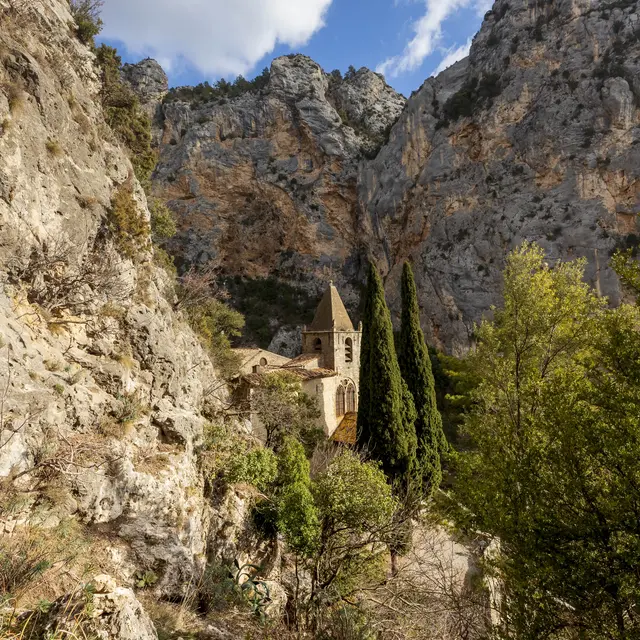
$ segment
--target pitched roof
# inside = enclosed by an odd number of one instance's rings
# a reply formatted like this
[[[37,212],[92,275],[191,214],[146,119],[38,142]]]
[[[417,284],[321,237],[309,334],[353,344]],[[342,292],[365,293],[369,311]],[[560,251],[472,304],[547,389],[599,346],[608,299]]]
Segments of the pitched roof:
[[[265,379],[268,376],[278,372],[286,372],[295,376],[303,382],[311,380],[338,376],[339,375],[336,371],[320,368],[311,369],[297,368],[268,367],[265,371],[257,373],[252,373],[241,376],[241,379],[251,385],[259,387]]]
[[[344,417],[336,430],[331,437],[332,441],[350,445],[356,445],[357,412],[348,412]]]
[[[319,354],[301,354],[283,365],[284,368],[307,368],[311,365],[315,363],[315,368],[317,368],[319,359]]]
[[[346,309],[335,286],[330,284],[323,297],[318,307],[312,323],[307,329],[307,331],[353,331],[354,328]]]

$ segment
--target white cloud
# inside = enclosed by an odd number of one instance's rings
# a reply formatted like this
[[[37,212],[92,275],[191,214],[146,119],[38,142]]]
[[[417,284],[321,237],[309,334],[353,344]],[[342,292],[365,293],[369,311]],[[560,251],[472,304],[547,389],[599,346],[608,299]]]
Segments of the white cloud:
[[[324,24],[324,17],[333,0],[106,0],[102,13],[104,23],[103,38],[121,40],[132,54],[157,56],[169,67],[182,66],[185,62],[192,64],[205,74],[213,76],[245,74],[265,55],[281,44],[297,47],[304,45]]]
[[[453,47],[447,51],[445,56],[432,74],[434,77],[440,73],[457,62],[468,56],[470,51],[473,38],[469,38],[466,43],[458,48]]]
[[[388,58],[377,67],[377,71],[391,77],[396,77],[419,68],[426,58],[435,51],[442,39],[442,26],[446,19],[459,9],[473,6],[479,14],[484,13],[492,4],[491,0],[425,0],[425,14],[412,25],[414,36],[407,44],[401,54]]]

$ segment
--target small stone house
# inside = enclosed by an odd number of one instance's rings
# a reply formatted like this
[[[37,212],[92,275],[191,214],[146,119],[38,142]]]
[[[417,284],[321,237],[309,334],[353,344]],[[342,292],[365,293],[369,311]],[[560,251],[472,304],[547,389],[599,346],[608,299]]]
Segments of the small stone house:
[[[261,349],[237,349],[242,361],[238,397],[243,402],[250,417],[256,435],[261,436],[259,421],[251,410],[251,398],[253,389],[260,386],[262,378],[279,371],[286,371],[300,378],[303,391],[316,400],[320,411],[320,424],[329,438],[349,444],[355,444],[355,424],[358,406],[360,354],[362,332],[361,325],[356,331],[335,286],[331,283],[320,302],[312,323],[302,331],[302,353],[293,360]]]

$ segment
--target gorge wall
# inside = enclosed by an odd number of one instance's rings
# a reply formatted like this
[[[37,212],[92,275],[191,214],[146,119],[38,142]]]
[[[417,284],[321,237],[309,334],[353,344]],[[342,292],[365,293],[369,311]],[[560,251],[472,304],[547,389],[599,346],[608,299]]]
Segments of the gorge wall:
[[[283,351],[292,349],[291,325],[307,321],[322,288],[334,278],[351,312],[357,313],[366,260],[373,257],[384,275],[392,312],[398,313],[398,276],[404,259],[414,263],[426,334],[434,345],[458,354],[472,342],[473,325],[499,298],[501,268],[508,251],[526,239],[541,243],[551,260],[586,257],[589,281],[614,302],[619,298],[617,279],[607,264],[613,249],[636,244],[639,187],[640,15],[636,1],[554,0],[498,0],[485,19],[468,57],[426,83],[406,101],[374,73],[364,68],[341,79],[300,54],[274,60],[267,85],[234,98],[203,101],[177,95],[161,104],[167,78],[152,60],[130,66],[126,72],[154,115],[160,161],[153,180],[155,194],[166,200],[179,219],[180,231],[171,248],[183,264],[213,262],[236,299],[271,317],[266,331],[249,317],[249,338]]]

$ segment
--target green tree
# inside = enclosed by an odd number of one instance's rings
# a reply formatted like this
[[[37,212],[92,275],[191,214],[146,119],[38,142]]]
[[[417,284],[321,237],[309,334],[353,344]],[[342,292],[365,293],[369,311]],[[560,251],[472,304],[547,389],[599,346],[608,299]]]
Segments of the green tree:
[[[393,330],[389,311],[386,304],[382,282],[375,266],[371,265],[370,269],[363,330],[363,346],[365,353],[361,355],[360,400],[359,417],[359,442],[362,447],[366,447],[372,458],[380,461],[385,472],[398,490],[405,490],[416,469],[416,455],[417,443],[414,422],[416,414],[412,399],[401,376],[394,344]]]
[[[259,387],[254,391],[252,404],[266,433],[266,445],[278,450],[286,436],[292,436],[301,441],[310,456],[317,444],[324,436],[324,431],[316,425],[320,412],[315,399],[303,392],[300,380],[296,375],[290,372],[283,371],[272,373],[264,377]]]
[[[640,309],[626,304],[614,311],[583,282],[584,261],[547,266],[542,249],[526,244],[509,256],[504,276],[504,306],[478,328],[478,347],[469,362],[479,382],[464,423],[476,449],[462,456],[455,488],[456,500],[464,506],[458,517],[473,530],[486,532],[500,541],[500,552],[491,559],[503,583],[502,637],[523,639],[546,638],[637,638],[640,630],[637,608],[640,597],[640,488],[640,333]]]
[[[105,0],[70,0],[70,10],[76,24],[78,38],[85,44],[93,44],[95,36],[99,34],[102,29],[103,25],[100,14]]]
[[[286,437],[283,442],[278,462],[278,469],[277,486],[275,498],[277,516],[276,521],[277,529],[283,534],[290,548],[296,553],[304,557],[312,555],[318,544],[320,533],[318,514],[311,491],[310,466],[305,454],[304,447],[292,437]]]
[[[437,405],[434,379],[429,353],[421,326],[416,288],[413,273],[409,263],[404,263],[401,288],[402,304],[401,329],[399,339],[399,364],[402,375],[412,396],[417,414],[415,425],[418,446],[417,451],[418,469],[421,479],[422,491],[424,495],[432,495],[439,485],[442,477],[440,455],[447,447],[442,428],[442,420]]]

